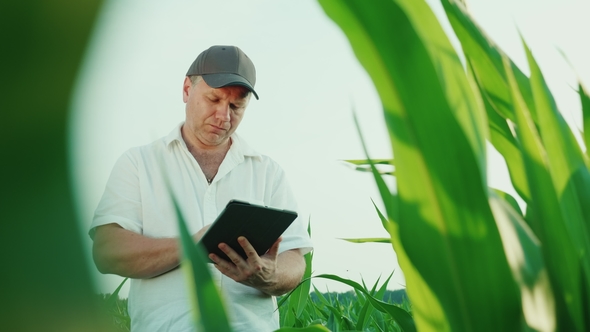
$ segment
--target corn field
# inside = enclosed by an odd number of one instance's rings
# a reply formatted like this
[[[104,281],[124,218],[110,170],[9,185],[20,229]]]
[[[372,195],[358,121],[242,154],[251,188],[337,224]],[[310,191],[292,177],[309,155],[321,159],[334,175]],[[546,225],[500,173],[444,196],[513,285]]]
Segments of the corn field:
[[[492,42],[471,18],[462,3],[451,0],[441,0],[446,14],[463,49],[465,62],[461,61],[431,10],[424,1],[407,0],[362,2],[350,0],[319,0],[326,13],[345,33],[357,57],[372,79],[383,105],[384,123],[389,131],[394,159],[387,162],[395,167],[396,189],[388,186],[370,158],[365,161],[371,168],[386,211],[376,210],[406,278],[407,290],[412,306],[411,315],[400,307],[391,308],[369,295],[363,304],[390,315],[403,331],[587,331],[590,327],[590,180],[587,157],[560,113],[532,53],[523,40],[530,71],[529,78]],[[487,186],[486,141],[490,141],[506,160],[512,183],[527,208],[523,212],[513,196]],[[590,112],[590,99],[580,82],[578,89],[586,125]],[[300,308],[294,311],[292,321],[303,316]],[[310,325],[307,330],[325,330],[322,325]],[[198,288],[204,286],[196,281],[197,297],[202,298]],[[204,327],[209,323],[203,319],[213,313],[202,314]],[[585,145],[590,141],[590,133],[585,133]],[[348,328],[363,330],[362,324]]]
[[[522,46],[528,61],[528,76],[498,47],[474,21],[461,0],[440,0],[462,50],[455,50],[429,6],[422,0],[317,0],[327,15],[342,31],[373,82],[383,106],[383,124],[388,130],[394,159],[350,160],[360,168],[371,170],[383,204],[375,204],[375,222],[380,222],[390,237],[383,239],[347,239],[352,242],[382,242],[392,245],[382,250],[394,250],[405,277],[409,304],[393,304],[382,300],[389,279],[368,286],[334,275],[313,275],[311,254],[306,256],[307,268],[303,282],[295,290],[281,298],[281,331],[562,331],[590,331],[590,151],[590,94],[580,81],[577,88],[585,126],[579,142],[564,119],[531,50],[523,39]],[[12,237],[2,245],[5,252],[19,252],[5,265],[10,268],[1,284],[20,286],[7,288],[2,327],[12,331],[112,331],[95,299],[75,225],[75,219],[67,181],[66,149],[58,145],[65,140],[66,112],[70,89],[99,0],[77,5],[77,20],[71,23],[57,19],[51,23],[68,32],[69,41],[45,57],[34,57],[39,68],[21,70],[18,83],[25,84],[27,77],[60,77],[38,95],[55,113],[36,125],[37,135],[22,141],[22,146],[36,147],[39,141],[49,145],[44,160],[59,157],[42,169],[31,168],[39,163],[20,151],[16,154],[26,161],[27,176],[5,180],[12,192],[3,198],[6,224],[21,228],[2,232]],[[185,269],[197,317],[194,323],[205,331],[231,331],[220,296],[206,268],[207,260],[179,217]],[[487,182],[486,145],[488,141],[504,157],[517,198],[489,186]],[[343,302],[335,298],[319,298],[319,302],[311,299],[314,278],[324,278],[348,285],[356,294],[356,300]],[[36,19],[24,22],[21,39],[41,50],[63,38],[34,31]],[[6,83],[6,91],[18,98],[6,102],[6,109],[16,109],[28,97]],[[37,182],[48,182],[48,192],[27,192],[22,204],[13,199]],[[31,125],[19,116],[9,122],[15,127],[3,132],[12,134]],[[31,229],[27,220],[45,220],[46,215],[61,221]],[[42,201],[42,209],[30,209],[29,201]],[[18,174],[7,162],[2,174]],[[392,165],[393,172],[382,172],[378,164]],[[15,144],[5,144],[3,151],[16,152]],[[22,22],[4,15],[9,23],[19,26]],[[388,185],[387,177],[395,177],[395,186]],[[51,66],[54,58],[61,59],[59,67]],[[66,234],[65,241],[56,241],[56,235]],[[69,13],[69,7],[58,5],[64,13]],[[33,32],[44,38],[29,38]]]

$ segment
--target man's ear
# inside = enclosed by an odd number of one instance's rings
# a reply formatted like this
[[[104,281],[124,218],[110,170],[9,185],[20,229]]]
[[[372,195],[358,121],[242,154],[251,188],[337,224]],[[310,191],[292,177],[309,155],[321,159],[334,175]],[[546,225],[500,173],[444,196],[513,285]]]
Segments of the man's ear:
[[[189,77],[187,75],[183,83],[182,94],[183,92],[183,101],[185,104],[188,100],[189,92],[192,86],[192,83]]]

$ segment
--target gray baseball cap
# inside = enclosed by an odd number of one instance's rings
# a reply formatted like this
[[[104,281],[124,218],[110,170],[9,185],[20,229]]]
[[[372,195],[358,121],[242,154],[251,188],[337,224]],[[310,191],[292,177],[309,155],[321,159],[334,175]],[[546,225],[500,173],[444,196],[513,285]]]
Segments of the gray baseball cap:
[[[191,65],[186,76],[201,75],[209,87],[218,88],[228,86],[237,85],[245,87],[251,91],[257,99],[259,99],[257,94],[254,89],[256,78],[256,73],[254,65],[248,56],[242,50],[235,46],[222,46],[216,45],[202,52]]]

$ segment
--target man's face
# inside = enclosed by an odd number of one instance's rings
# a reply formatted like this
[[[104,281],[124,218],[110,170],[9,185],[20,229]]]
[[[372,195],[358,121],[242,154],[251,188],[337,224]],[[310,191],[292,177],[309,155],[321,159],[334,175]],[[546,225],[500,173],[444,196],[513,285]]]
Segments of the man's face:
[[[199,79],[197,83],[193,86],[190,79],[186,76],[183,86],[183,100],[186,104],[186,120],[183,130],[183,135],[193,144],[199,144],[203,147],[214,147],[226,142],[238,126],[241,121],[250,98],[249,90],[240,86],[231,86],[220,88],[210,88],[203,79]]]

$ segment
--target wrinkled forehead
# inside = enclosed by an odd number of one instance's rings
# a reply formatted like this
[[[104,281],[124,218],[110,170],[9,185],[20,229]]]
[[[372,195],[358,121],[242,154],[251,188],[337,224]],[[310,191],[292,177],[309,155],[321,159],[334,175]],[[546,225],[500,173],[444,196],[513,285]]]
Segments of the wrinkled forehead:
[[[228,86],[219,88],[212,88],[212,91],[216,96],[221,97],[240,99],[244,101],[248,101],[251,94],[250,90],[242,86],[237,85]]]

